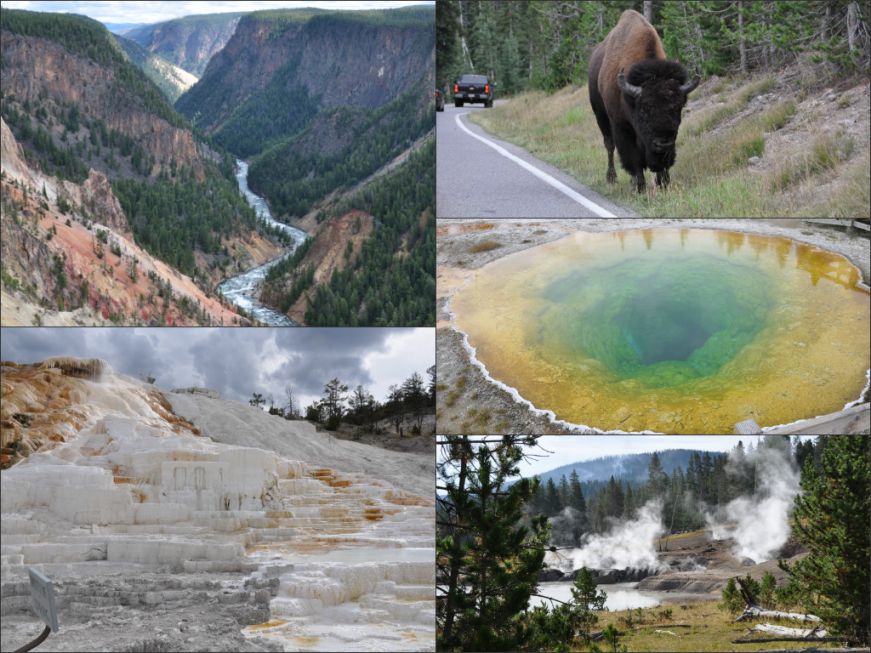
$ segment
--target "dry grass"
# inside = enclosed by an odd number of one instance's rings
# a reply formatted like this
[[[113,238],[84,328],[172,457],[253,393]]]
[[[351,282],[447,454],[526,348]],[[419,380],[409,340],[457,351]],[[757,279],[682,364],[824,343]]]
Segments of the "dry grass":
[[[850,157],[855,149],[855,142],[853,138],[840,132],[833,135],[827,133],[816,138],[808,153],[798,161],[786,161],[769,176],[769,187],[775,191],[781,191],[809,177],[829,170]]]
[[[755,97],[771,89],[775,83],[773,78],[767,77],[760,80],[746,84],[740,87],[725,101],[702,109],[689,115],[681,128],[681,133],[687,136],[696,136],[710,130],[738,113]]]
[[[629,611],[604,612],[600,614],[597,630],[613,623],[621,631],[620,643],[630,651],[734,651],[738,645],[741,651],[756,651],[773,648],[771,643],[747,644],[735,645],[730,641],[743,637],[747,628],[746,623],[735,623],[732,616],[718,608],[718,601],[707,601],[685,605],[660,606],[641,610],[640,624],[637,610],[632,610],[631,621],[634,625],[628,629],[626,625],[630,618]],[[829,648],[832,644],[808,642],[806,647],[797,642],[789,644],[791,648]],[[665,618],[664,613],[667,608],[673,609],[671,619]],[[656,630],[673,632],[676,636],[656,632]],[[674,624],[688,624],[688,628],[675,626]],[[609,591],[606,585],[603,590]]]
[[[766,135],[787,126],[796,114],[796,102],[790,99],[769,106],[762,111],[725,126],[726,113],[702,112],[688,117],[679,134],[676,164],[671,172],[672,182],[667,192],[655,189],[650,174],[647,193],[635,194],[628,174],[618,167],[618,184],[608,185],[605,180],[607,158],[600,133],[590,106],[586,87],[564,89],[551,95],[540,92],[525,93],[489,111],[473,113],[471,119],[493,134],[519,145],[537,157],[568,173],[592,189],[646,217],[780,217],[795,216],[806,208],[797,208],[789,193],[774,192],[766,177],[749,170],[749,158],[764,155]],[[858,166],[853,181],[847,185],[853,195],[846,190],[824,198],[824,206],[818,214],[868,216],[867,193],[859,192],[856,200],[857,184],[868,180],[866,163],[864,179]],[[730,116],[734,115],[754,97],[771,89],[774,83],[771,77],[743,83],[727,91]],[[848,149],[843,145],[833,147],[822,145],[814,155],[817,163],[806,171],[811,175],[819,174],[824,165],[842,166]]]

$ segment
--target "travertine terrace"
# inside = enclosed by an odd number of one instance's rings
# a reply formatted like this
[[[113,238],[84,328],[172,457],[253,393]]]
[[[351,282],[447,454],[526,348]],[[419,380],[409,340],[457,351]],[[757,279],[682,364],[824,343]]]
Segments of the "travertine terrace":
[[[142,645],[145,630],[167,646],[211,650],[413,650],[434,648],[434,541],[432,500],[418,487],[423,458],[331,439],[306,422],[284,420],[202,389],[163,393],[151,385],[113,373],[104,362],[63,360],[31,366],[3,364],[3,442],[9,468],[2,471],[2,598],[4,649],[22,644],[29,607],[26,567],[35,567],[58,582],[62,631],[51,639],[58,650],[73,650],[84,641],[94,641],[97,651]],[[168,607],[176,622],[185,611],[211,606],[216,616],[229,609],[239,626],[224,638],[198,640],[196,623],[163,628]],[[112,643],[93,640],[106,622],[123,623],[127,616],[140,627],[115,629]],[[78,624],[89,627],[91,640],[75,639]],[[278,452],[261,447],[270,442],[280,443]],[[372,472],[377,468],[390,471],[380,478]]]

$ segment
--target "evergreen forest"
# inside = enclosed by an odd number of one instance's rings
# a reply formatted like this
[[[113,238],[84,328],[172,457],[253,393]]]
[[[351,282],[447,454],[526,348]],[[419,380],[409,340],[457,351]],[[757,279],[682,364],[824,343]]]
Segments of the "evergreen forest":
[[[657,28],[668,56],[707,76],[761,69],[775,71],[799,59],[830,64],[834,75],[869,70],[871,59],[870,4],[853,0],[703,0],[688,2],[669,0],[567,0],[552,2],[545,0],[507,0],[500,2],[478,2],[470,0],[440,0],[437,18],[437,85],[447,89],[460,74],[473,72],[490,75],[496,83],[496,94],[504,96],[527,90],[556,90],[565,86],[585,84],[590,52],[608,34],[626,8],[642,12]]]

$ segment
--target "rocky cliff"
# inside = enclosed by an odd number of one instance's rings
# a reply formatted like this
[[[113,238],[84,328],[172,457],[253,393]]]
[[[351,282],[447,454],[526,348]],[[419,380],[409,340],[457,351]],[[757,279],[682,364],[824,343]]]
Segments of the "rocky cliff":
[[[201,288],[191,279],[151,255],[135,243],[127,218],[105,175],[92,169],[82,185],[56,178],[28,166],[22,149],[4,121],[0,118],[0,137],[2,141],[0,184],[3,200],[0,206],[0,249],[3,299],[0,323],[6,326],[124,323],[149,325],[244,324],[249,322]],[[275,255],[271,249],[265,256]]]
[[[75,156],[84,163],[114,177],[135,173],[132,162],[121,160],[117,152],[105,152],[112,147],[111,139],[119,142],[125,135],[141,149],[140,173],[155,175],[170,168],[174,160],[176,167],[190,167],[202,178],[205,153],[184,123],[141,77],[134,75],[132,65],[125,61],[119,51],[115,51],[116,59],[105,62],[95,60],[82,53],[73,51],[64,44],[47,38],[3,30],[0,34],[3,56],[4,117],[12,124],[11,112],[36,118],[31,128],[37,134],[42,127],[56,149],[77,148]],[[105,48],[113,47],[108,42],[107,32]]]
[[[214,57],[200,82],[177,102],[178,109],[232,150],[245,156],[256,152],[275,139],[298,131],[321,110],[344,106],[373,109],[384,105],[434,75],[434,16],[431,8],[407,8],[399,10],[363,12],[327,12],[312,10],[284,10],[257,12],[244,16],[226,47]],[[243,123],[256,132],[242,142],[232,136]],[[251,126],[251,118],[268,118],[275,118],[267,123]]]
[[[124,33],[125,37],[137,43],[149,51],[196,76],[202,75],[212,57],[223,48],[234,33],[242,13],[225,13],[223,14],[195,15],[139,27]]]
[[[120,35],[113,35],[114,38],[130,59],[161,91],[172,104],[178,99],[178,97],[194,85],[198,79],[196,76],[144,48],[137,43]]]

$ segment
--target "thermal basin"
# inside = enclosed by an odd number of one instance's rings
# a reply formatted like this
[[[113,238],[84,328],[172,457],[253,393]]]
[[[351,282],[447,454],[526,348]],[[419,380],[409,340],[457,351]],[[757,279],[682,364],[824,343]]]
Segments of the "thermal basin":
[[[869,293],[856,266],[840,255],[792,239],[721,230],[661,228],[600,233],[579,233],[499,259],[479,269],[450,303],[457,328],[466,335],[474,356],[492,378],[510,387],[536,408],[553,412],[558,420],[606,431],[685,433],[732,433],[736,423],[752,418],[763,428],[838,411],[861,395],[869,365]]]

